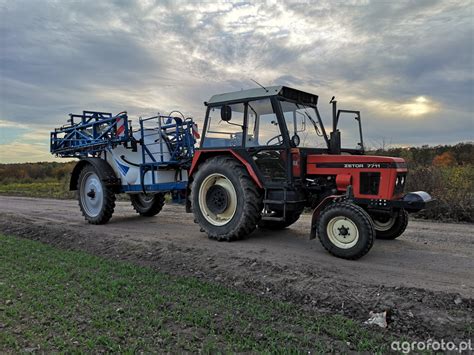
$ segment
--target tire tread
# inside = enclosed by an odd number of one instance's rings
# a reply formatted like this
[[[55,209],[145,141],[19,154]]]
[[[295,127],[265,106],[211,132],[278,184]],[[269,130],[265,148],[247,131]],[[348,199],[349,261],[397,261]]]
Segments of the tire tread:
[[[194,181],[191,187],[191,198],[193,202],[197,193],[194,182],[200,178],[200,174],[203,174],[210,166],[215,165],[220,167],[224,167],[226,171],[231,171],[236,174],[244,193],[244,206],[242,215],[240,221],[234,229],[224,234],[219,233],[213,228],[206,228],[204,223],[199,223],[210,239],[221,241],[235,241],[243,238],[255,230],[258,223],[261,217],[261,211],[263,207],[262,196],[257,187],[252,180],[247,171],[242,164],[233,158],[226,156],[218,156],[207,160],[200,165],[193,180]],[[199,222],[202,218],[196,210],[197,206],[192,206],[196,220]]]
[[[88,216],[83,207],[80,201],[80,192],[81,194],[80,185],[83,178],[86,173],[91,171],[96,172],[94,167],[89,164],[84,166],[79,175],[77,186],[77,190],[80,210],[85,219],[91,224],[98,225],[107,223],[111,218],[114,212],[116,198],[115,194],[112,189],[108,187],[102,182],[102,187],[104,195],[104,205],[99,215],[95,217]]]
[[[397,221],[395,221],[395,225],[387,231],[376,231],[376,239],[387,240],[393,240],[397,238],[403,234],[407,227],[409,220],[408,212],[401,208],[397,217]]]
[[[355,260],[360,258],[366,254],[372,247],[374,243],[375,235],[375,231],[372,222],[371,217],[360,207],[352,203],[348,202],[337,202],[331,204],[323,210],[319,218],[320,221],[325,214],[330,212],[336,209],[345,209],[359,216],[360,220],[364,225],[368,232],[368,242],[364,246],[364,248],[353,254],[349,256],[342,255],[334,252],[334,248],[331,248],[323,239],[323,235],[324,231],[322,230],[324,226],[320,222],[318,228],[318,237],[321,243],[326,250],[331,254],[338,257],[351,260]]]
[[[137,195],[131,194],[130,198],[132,206],[135,211],[142,216],[147,217],[151,217],[157,215],[162,209],[165,203],[165,199],[164,194],[160,193],[154,194],[153,203],[149,208],[144,208],[141,203]]]

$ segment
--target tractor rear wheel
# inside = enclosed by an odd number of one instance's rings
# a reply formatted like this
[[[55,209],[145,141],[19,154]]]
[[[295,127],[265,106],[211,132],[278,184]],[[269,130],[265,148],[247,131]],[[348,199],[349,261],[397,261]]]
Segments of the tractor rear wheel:
[[[79,175],[77,188],[78,194],[79,206],[84,217],[91,224],[104,224],[108,222],[112,216],[115,206],[115,195],[113,191],[104,184],[96,170],[92,165],[86,165],[81,171]]]
[[[295,223],[299,218],[302,212],[303,211],[295,211],[291,212],[287,212],[287,215],[284,221],[270,221],[262,220],[258,223],[258,227],[262,229],[277,230],[285,229],[287,227]],[[275,210],[274,215],[276,217],[280,217],[284,214],[281,212],[276,212]]]
[[[373,245],[375,236],[375,231],[370,217],[365,210],[358,206],[347,202],[339,202],[331,204],[322,211],[318,223],[318,235],[321,243],[326,250],[333,255],[341,258],[354,260],[363,256],[370,250]]]
[[[393,240],[400,236],[405,230],[408,224],[409,217],[407,211],[403,209],[398,210],[390,216],[378,215],[372,215],[373,224],[376,232],[376,238],[379,239],[389,240]]]
[[[154,194],[148,194],[141,193],[137,194],[131,194],[130,197],[131,203],[135,211],[141,215],[141,216],[150,217],[154,216],[160,212],[164,206],[165,200],[164,194],[160,193]]]
[[[220,156],[205,161],[199,168],[193,178],[191,189],[191,195],[192,207],[195,219],[212,240],[229,241],[240,239],[254,231],[261,217],[261,211],[263,207],[261,194],[244,167],[232,157]]]

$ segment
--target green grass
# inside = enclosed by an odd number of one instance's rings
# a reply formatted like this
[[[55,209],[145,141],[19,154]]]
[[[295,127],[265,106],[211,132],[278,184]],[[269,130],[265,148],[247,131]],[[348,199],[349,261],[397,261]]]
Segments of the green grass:
[[[339,315],[322,315],[310,312],[290,303],[284,303],[240,292],[193,278],[170,276],[145,267],[123,262],[104,259],[81,252],[59,250],[39,242],[0,235],[0,352],[37,348],[43,351],[107,351],[111,352],[164,351],[260,351],[271,352],[330,351],[335,340],[349,342],[354,350],[382,351],[387,347],[388,341],[383,336]]]
[[[6,182],[0,184],[0,194],[30,197],[52,198],[65,199],[74,197],[74,193],[70,192],[64,181],[46,180],[45,181],[31,182]]]

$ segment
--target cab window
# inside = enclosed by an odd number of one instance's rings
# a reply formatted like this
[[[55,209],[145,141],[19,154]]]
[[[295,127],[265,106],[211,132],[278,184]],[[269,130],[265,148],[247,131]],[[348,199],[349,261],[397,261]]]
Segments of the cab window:
[[[245,107],[243,103],[239,103],[239,104],[210,107],[207,125],[204,138],[201,146],[205,148],[230,147],[243,146],[244,111]]]
[[[283,142],[283,138],[276,114],[275,113],[270,99],[263,99],[248,102],[248,126],[246,144],[247,147],[267,146],[280,146]]]
[[[288,130],[289,136],[291,140],[298,143],[297,146],[304,148],[304,147],[308,148],[325,147],[325,143],[322,132],[317,120],[317,115],[315,109],[312,107],[301,104],[285,101],[281,101],[281,106],[283,114]],[[294,136],[298,139],[293,139]]]

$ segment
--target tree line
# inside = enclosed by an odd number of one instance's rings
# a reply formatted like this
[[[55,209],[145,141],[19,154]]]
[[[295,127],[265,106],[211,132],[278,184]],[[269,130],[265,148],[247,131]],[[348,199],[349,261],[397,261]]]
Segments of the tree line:
[[[409,172],[407,180],[406,191],[426,191],[436,198],[438,202],[434,208],[420,213],[417,217],[444,220],[472,222],[474,214],[473,208],[474,192],[474,143],[460,143],[455,145],[425,146],[419,147],[379,149],[368,152],[367,154],[399,157],[403,158],[408,162]],[[67,191],[69,176],[76,162],[56,162],[24,163],[14,164],[0,164],[0,184],[3,184],[4,190],[9,191],[8,186],[12,185],[12,194],[19,189],[19,184],[28,191],[28,184],[30,184],[31,196],[53,197],[51,194],[46,193],[42,196],[38,188],[38,182],[56,182],[60,191],[54,197],[66,198],[70,198],[71,194]]]
[[[443,166],[474,165],[474,144],[469,142],[470,143],[461,143],[454,145],[448,145],[430,146],[426,145],[419,147],[410,147],[406,148],[398,147],[394,147],[386,149],[378,149],[370,152],[367,154],[391,156],[404,158],[410,167],[431,166]]]

